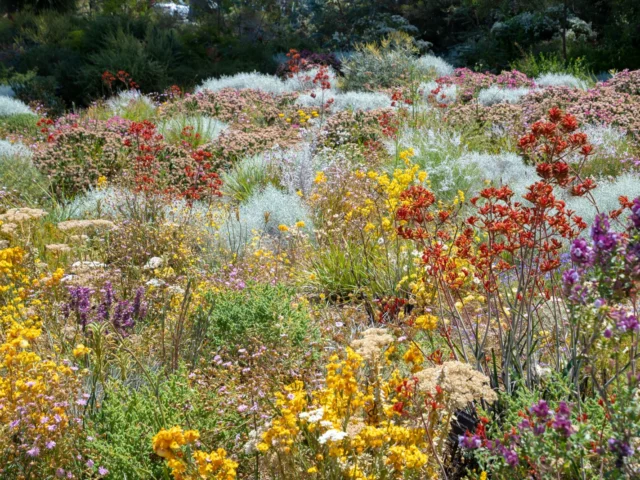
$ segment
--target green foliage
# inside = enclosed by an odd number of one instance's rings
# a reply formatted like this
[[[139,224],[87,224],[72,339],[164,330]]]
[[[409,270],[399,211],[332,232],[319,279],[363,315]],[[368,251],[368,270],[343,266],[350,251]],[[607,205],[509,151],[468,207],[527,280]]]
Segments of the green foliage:
[[[159,125],[159,131],[163,136],[167,142],[178,145],[185,141],[190,144],[193,148],[197,148],[204,144],[213,142],[224,130],[228,128],[228,125],[211,117],[197,114],[192,116],[178,115],[166,120]]]
[[[370,43],[357,46],[357,51],[343,64],[344,78],[341,83],[343,90],[369,90],[375,88],[389,88],[407,84],[412,81],[420,83],[427,72],[420,72],[415,60],[415,55],[420,51],[414,46],[412,36],[397,32],[386,37],[379,43]]]
[[[211,392],[207,400],[203,399],[200,392],[190,387],[186,378],[186,372],[181,370],[165,379],[161,374],[153,375],[158,387],[147,384],[137,385],[130,382],[112,381],[105,386],[104,397],[100,408],[90,418],[87,425],[88,435],[94,438],[86,446],[96,464],[108,468],[111,478],[126,479],[164,479],[164,460],[154,455],[151,446],[152,437],[162,428],[169,428],[175,425],[189,425],[204,432],[211,432],[219,430],[223,433],[210,440],[222,444],[229,442],[243,427],[241,422],[227,422],[233,425],[237,425],[237,429],[219,429],[220,417],[204,408],[214,400],[215,392]]]
[[[11,134],[18,134],[30,137],[36,135],[39,129],[37,125],[38,117],[30,114],[18,114],[0,118],[0,137],[5,137]]]
[[[585,80],[593,80],[593,75],[584,57],[580,57],[569,59],[566,63],[558,53],[546,53],[542,52],[537,55],[530,53],[526,54],[524,57],[511,62],[511,68],[522,72],[531,78],[535,78],[543,74],[548,73],[569,74]]]
[[[123,70],[130,74],[133,79],[145,91],[161,91],[168,86],[167,66],[154,55],[154,49],[148,47],[150,43],[157,42],[159,37],[149,31],[145,38],[146,42],[123,30],[119,30],[107,36],[100,50],[88,56],[89,64],[82,69],[81,74],[89,91],[95,96],[102,92],[106,93],[102,81],[102,73],[106,71],[115,72]],[[172,56],[172,52],[170,48],[166,53],[167,61],[175,60]]]
[[[235,164],[232,170],[224,173],[222,177],[223,183],[223,189],[225,193],[239,202],[243,202],[249,199],[258,191],[270,184],[275,184],[276,178],[272,172],[270,172],[265,160],[262,155],[246,158]]]
[[[57,83],[55,76],[44,76],[36,75],[35,71],[31,71],[26,74],[16,74],[11,77],[9,83],[15,92],[17,97],[26,103],[40,103],[44,109],[54,115],[60,115],[64,110],[64,105],[61,99],[56,95]]]
[[[14,203],[17,205],[25,204],[45,206],[50,199],[50,182],[33,164],[30,158],[17,155],[0,155],[0,190],[3,190],[9,194],[9,198],[2,198],[5,203]]]
[[[305,308],[295,303],[294,292],[291,288],[282,285],[250,284],[242,290],[231,290],[207,294],[206,299],[208,305],[199,314],[206,314],[208,323],[207,336],[214,348],[248,347],[256,338],[265,344],[272,345],[289,344],[294,347],[300,348],[317,334],[311,327],[309,316]]]

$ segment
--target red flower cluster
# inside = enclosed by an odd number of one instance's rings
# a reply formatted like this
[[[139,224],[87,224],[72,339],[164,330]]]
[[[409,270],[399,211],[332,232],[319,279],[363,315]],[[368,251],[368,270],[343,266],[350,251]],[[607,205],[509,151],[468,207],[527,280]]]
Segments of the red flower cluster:
[[[542,181],[529,186],[524,197],[532,206],[512,201],[513,193],[506,185],[500,188],[491,187],[481,191],[479,196],[471,199],[471,203],[477,210],[477,215],[467,218],[467,224],[486,235],[486,239],[478,244],[476,253],[468,259],[476,268],[476,275],[483,282],[485,290],[492,291],[497,288],[497,274],[515,268],[526,269],[531,282],[531,287],[542,287],[543,275],[560,267],[559,257],[563,246],[562,239],[575,239],[586,226],[582,219],[566,208],[565,203],[555,198],[552,185]]]
[[[538,175],[546,182],[553,183],[563,187],[567,187],[572,184],[571,192],[575,195],[583,195],[597,186],[591,179],[581,180],[579,170],[586,160],[593,152],[593,147],[588,142],[587,134],[576,132],[579,123],[572,114],[565,114],[557,107],[552,107],[548,113],[548,121],[539,121],[532,124],[530,132],[519,139],[518,146],[528,160],[535,164]],[[566,161],[571,154],[581,157],[581,161],[570,164]]]
[[[53,133],[50,133],[49,127],[53,125],[54,125],[54,121],[52,119],[48,118],[42,118],[40,119],[39,119],[36,125],[40,128],[40,132],[44,134],[48,134],[47,141],[50,143],[55,141],[55,137]]]
[[[384,112],[377,116],[378,123],[382,130],[383,135],[391,138],[395,138],[397,134],[399,125],[398,126],[398,121],[394,115],[390,112]]]
[[[552,184],[542,181],[530,185],[524,197],[530,204],[514,201],[514,194],[508,186],[486,188],[469,201],[477,212],[461,225],[455,225],[453,211],[449,209],[431,209],[436,199],[432,192],[421,186],[411,186],[400,195],[401,204],[396,211],[396,217],[401,224],[397,229],[399,236],[415,241],[422,247],[422,260],[429,275],[449,289],[460,289],[472,275],[488,293],[498,289],[498,275],[514,268],[526,273],[531,288],[542,288],[545,274],[560,267],[559,257],[564,240],[575,239],[586,226],[582,219],[566,208],[565,203],[554,197]],[[468,267],[459,265],[459,260],[465,260]]]
[[[130,74],[123,70],[119,70],[115,75],[110,71],[106,70],[102,75],[102,80],[105,85],[111,90],[114,86],[117,80],[118,81],[123,84],[125,88],[132,89],[136,89],[140,87],[132,78]]]
[[[408,300],[397,297],[390,297],[388,298],[379,299],[375,301],[379,306],[380,309],[379,314],[379,323],[392,323],[397,321],[399,313],[404,310]]]
[[[182,192],[182,196],[186,199],[190,206],[194,201],[199,200],[207,196],[211,197],[222,195],[221,190],[222,182],[217,173],[213,171],[214,165],[211,160],[212,153],[199,149],[192,153],[192,157],[196,163],[196,169],[188,165],[185,168],[185,174],[187,178],[188,184],[187,188]]]
[[[442,101],[447,98],[446,94],[442,93],[442,85],[438,85],[435,89],[431,90],[427,98],[428,102],[433,105],[439,108],[443,109],[448,107],[448,104]]]
[[[328,68],[325,66],[321,66],[315,76],[313,80],[313,85],[320,85],[322,90],[327,90],[331,89],[330,77],[328,73]]]
[[[151,122],[146,120],[141,122],[132,122],[129,128],[128,133],[129,137],[124,140],[124,145],[128,147],[132,147],[136,149],[134,169],[134,179],[136,191],[151,193],[156,190],[156,181],[159,171],[159,167],[157,163],[156,158],[162,147],[161,141],[163,137],[156,133],[156,126]]]
[[[402,90],[395,90],[392,95],[391,100],[391,106],[394,107],[398,104],[396,103],[400,101],[407,105],[411,105],[414,103],[412,99],[408,97],[403,94]]]
[[[304,69],[306,61],[302,58],[300,53],[295,49],[291,49],[286,55],[288,59],[285,65],[285,68],[288,72],[288,76],[293,77],[297,73]]]

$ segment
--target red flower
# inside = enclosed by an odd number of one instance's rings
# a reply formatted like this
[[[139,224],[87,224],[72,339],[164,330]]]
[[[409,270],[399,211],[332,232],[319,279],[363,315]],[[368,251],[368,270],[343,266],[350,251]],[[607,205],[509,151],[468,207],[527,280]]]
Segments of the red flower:
[[[561,127],[564,131],[568,132],[572,132],[578,128],[578,124],[577,120],[574,115],[568,114],[567,114],[562,118],[561,123]]]
[[[557,123],[562,117],[563,113],[561,109],[556,106],[551,108],[548,112],[550,120]]]
[[[585,156],[586,156],[590,155],[593,149],[593,146],[591,145],[583,145],[581,149],[581,154]]]

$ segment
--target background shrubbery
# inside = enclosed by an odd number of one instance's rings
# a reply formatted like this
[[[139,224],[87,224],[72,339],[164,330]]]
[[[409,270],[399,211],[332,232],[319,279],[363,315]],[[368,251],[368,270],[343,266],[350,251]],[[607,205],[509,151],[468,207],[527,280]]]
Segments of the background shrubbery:
[[[638,4],[630,0],[608,0],[595,3],[587,0],[578,0],[566,5],[558,0],[538,3],[482,0],[471,3],[459,0],[444,3],[435,1],[381,2],[352,1],[346,4],[317,2],[283,4],[270,0],[243,2],[232,0],[221,2],[219,11],[192,0],[190,19],[168,14],[141,1],[98,0],[85,3],[62,0],[52,2],[12,0],[3,4],[7,16],[0,19],[0,42],[3,52],[0,58],[0,83],[11,83],[18,97],[27,103],[36,101],[55,112],[74,106],[85,105],[109,92],[102,80],[102,72],[124,70],[130,74],[143,92],[162,92],[175,83],[188,90],[207,78],[252,71],[275,73],[290,47],[307,53],[302,57],[315,62],[322,56],[308,52],[337,52],[328,63],[335,69],[340,59],[353,58],[345,80],[348,88],[366,88],[367,81],[382,86],[389,83],[384,77],[395,78],[410,74],[403,51],[381,55],[372,73],[376,78],[361,78],[363,69],[354,66],[372,65],[372,59],[359,53],[349,54],[359,45],[378,41],[390,33],[401,32],[412,37],[411,49],[424,53],[431,50],[446,58],[453,65],[498,72],[510,66],[536,78],[541,72],[566,73],[582,78],[611,69],[638,68],[640,64],[638,19],[640,15]],[[435,67],[439,76],[447,73],[425,58],[418,66]]]

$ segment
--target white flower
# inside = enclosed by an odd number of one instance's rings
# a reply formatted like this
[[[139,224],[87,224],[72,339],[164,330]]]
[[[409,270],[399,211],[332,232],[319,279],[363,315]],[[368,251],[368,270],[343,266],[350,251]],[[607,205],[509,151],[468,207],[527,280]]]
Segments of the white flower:
[[[338,442],[342,440],[348,436],[346,432],[334,429],[330,429],[321,436],[320,436],[318,440],[320,444],[324,444],[328,441],[334,442]]]
[[[324,411],[322,407],[308,412],[303,412],[299,414],[299,418],[302,419],[306,420],[310,423],[316,423],[323,419],[324,413]]]
[[[174,295],[182,295],[186,292],[185,291],[182,287],[175,285],[174,285],[167,288],[168,293]]]
[[[147,286],[158,287],[165,285],[165,283],[163,280],[154,278],[146,282],[146,284]]]
[[[159,268],[163,265],[164,262],[162,258],[158,257],[153,257],[148,260],[148,261],[143,268],[143,269],[148,270],[153,270]]]
[[[75,271],[80,270],[88,270],[100,268],[104,268],[106,265],[103,263],[95,261],[77,261],[72,264],[71,269]]]

